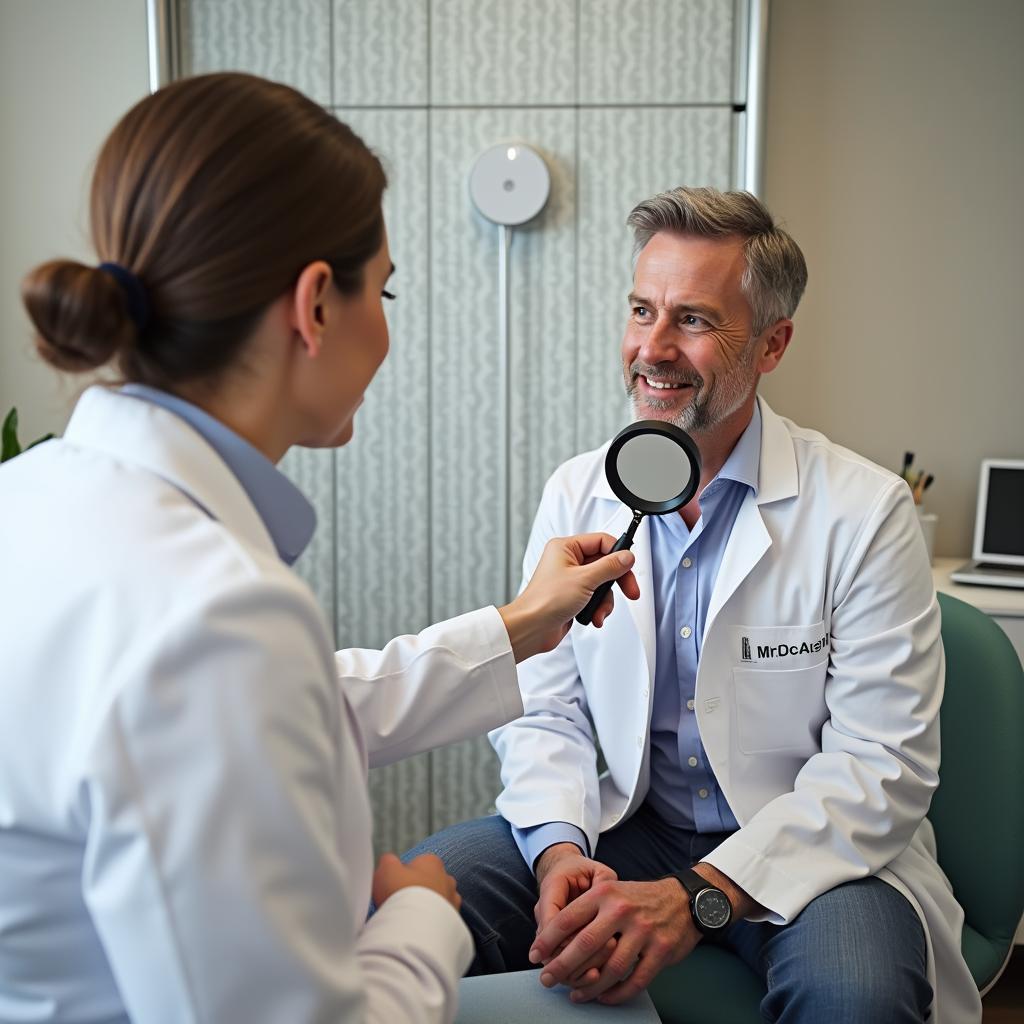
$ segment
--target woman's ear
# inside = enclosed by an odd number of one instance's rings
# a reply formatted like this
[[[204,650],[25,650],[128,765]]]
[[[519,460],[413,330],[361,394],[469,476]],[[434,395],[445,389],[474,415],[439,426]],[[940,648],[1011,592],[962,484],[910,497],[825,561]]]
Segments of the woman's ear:
[[[293,289],[291,326],[299,337],[309,357],[316,358],[322,347],[327,317],[326,303],[333,280],[333,273],[329,264],[321,260],[309,264],[302,270]]]

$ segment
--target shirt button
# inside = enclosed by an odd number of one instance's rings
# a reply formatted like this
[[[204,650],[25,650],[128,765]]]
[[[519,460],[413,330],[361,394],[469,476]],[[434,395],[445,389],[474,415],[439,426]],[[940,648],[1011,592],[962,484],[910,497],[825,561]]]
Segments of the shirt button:
[[[702,787],[698,792],[698,796],[703,799],[707,798],[709,794],[708,790]]]
[[[649,697],[650,692],[649,688],[645,688],[642,692],[642,696],[645,698]]]
[[[694,710],[695,704],[694,700],[690,699],[686,703],[687,710],[692,711]]]
[[[682,567],[689,569],[692,565],[692,561],[689,557],[685,557],[682,561]]]
[[[685,626],[680,629],[680,634],[684,639],[688,639],[691,635],[692,630],[689,626]]]
[[[689,756],[687,764],[691,767],[696,767],[698,763],[697,758],[693,756]]]
[[[643,747],[643,737],[641,736],[637,736],[636,741],[638,749]]]

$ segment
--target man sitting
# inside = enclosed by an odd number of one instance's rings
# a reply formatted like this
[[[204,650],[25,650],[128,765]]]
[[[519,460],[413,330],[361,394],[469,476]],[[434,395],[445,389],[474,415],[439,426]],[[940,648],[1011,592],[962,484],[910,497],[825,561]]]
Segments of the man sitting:
[[[806,263],[796,243],[751,194],[681,187],[642,202],[630,214],[637,258],[622,351],[623,376],[636,418],[670,420],[694,436],[704,463],[698,495],[678,513],[644,519],[633,546],[641,598],[621,605],[600,630],[575,625],[558,649],[520,665],[524,717],[490,735],[503,769],[497,816],[462,824],[433,837],[412,853],[436,852],[457,880],[476,945],[475,972],[499,972],[542,964],[542,984],[569,983],[573,999],[621,1003],[704,940],[725,943],[765,981],[764,1019],[807,1022],[980,1021],[980,999],[959,950],[962,913],[937,863],[927,810],[938,780],[939,722],[944,670],[938,605],[910,491],[899,477],[775,414],[757,394],[759,377],[779,367],[794,332],[792,319],[806,282]],[[549,537],[596,530],[619,534],[631,518],[604,480],[604,448],[572,458],[555,472],[545,488],[524,562],[527,579]]]

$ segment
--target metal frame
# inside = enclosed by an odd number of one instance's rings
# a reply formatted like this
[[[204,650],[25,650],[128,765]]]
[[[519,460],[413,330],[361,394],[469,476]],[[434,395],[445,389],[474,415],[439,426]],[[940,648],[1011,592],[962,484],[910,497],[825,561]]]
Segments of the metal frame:
[[[151,93],[179,77],[181,73],[179,6],[177,0],[146,0],[149,74]]]
[[[748,29],[747,80],[745,140],[746,161],[744,185],[747,190],[760,197],[764,187],[764,155],[766,96],[767,88],[767,54],[769,7],[770,0],[750,0]]]
[[[734,9],[735,31],[733,89],[734,120],[733,129],[733,175],[735,186],[762,197],[764,183],[765,118],[767,83],[767,49],[770,0],[736,0]]]

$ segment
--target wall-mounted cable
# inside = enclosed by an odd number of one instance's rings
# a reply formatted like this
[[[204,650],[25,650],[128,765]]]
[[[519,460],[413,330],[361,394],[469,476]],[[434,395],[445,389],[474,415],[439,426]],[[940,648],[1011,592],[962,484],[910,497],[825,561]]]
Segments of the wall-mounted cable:
[[[498,295],[498,366],[500,375],[497,402],[504,446],[504,475],[499,498],[499,533],[504,545],[503,589],[505,601],[511,597],[510,561],[511,539],[511,396],[510,303],[510,257],[513,227],[523,224],[537,216],[545,206],[550,192],[550,173],[542,156],[530,146],[514,142],[507,142],[490,147],[479,156],[470,173],[469,188],[471,198],[480,215],[499,226]]]

